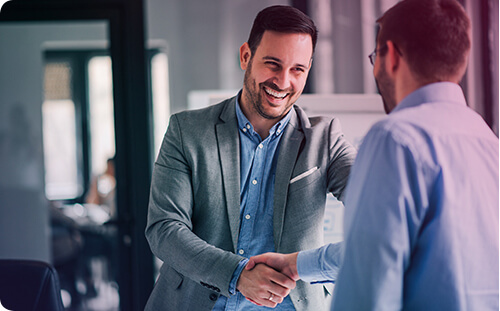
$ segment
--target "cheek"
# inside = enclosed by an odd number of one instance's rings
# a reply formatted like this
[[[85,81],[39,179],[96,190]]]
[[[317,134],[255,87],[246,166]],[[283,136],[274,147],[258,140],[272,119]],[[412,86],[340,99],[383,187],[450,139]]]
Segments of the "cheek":
[[[295,92],[300,92],[304,89],[307,79],[307,75],[303,75],[303,76],[298,77],[294,80],[292,81],[292,85],[294,89]]]
[[[380,71],[380,69],[382,65],[379,61],[376,61],[374,65],[372,70],[374,78],[375,77],[376,77]]]
[[[253,75],[253,77],[254,81],[257,86],[262,83],[267,82],[269,82],[273,80],[273,76],[265,73],[264,72],[260,72]]]
[[[275,72],[274,72],[270,69],[264,66],[254,65],[252,68],[252,75],[254,79],[257,83],[259,83],[271,80],[276,76]]]

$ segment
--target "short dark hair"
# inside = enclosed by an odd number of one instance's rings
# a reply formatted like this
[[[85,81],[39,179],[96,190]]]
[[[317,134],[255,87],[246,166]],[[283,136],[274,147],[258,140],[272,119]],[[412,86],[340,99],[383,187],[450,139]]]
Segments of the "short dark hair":
[[[377,22],[380,26],[377,41],[381,48],[388,40],[392,41],[406,58],[411,70],[422,80],[431,81],[444,81],[457,76],[461,79],[466,67],[467,59],[471,44],[470,39],[470,21],[463,7],[455,0],[403,0],[387,11]]]
[[[261,41],[263,35],[266,30],[284,33],[300,33],[309,34],[312,40],[313,50],[314,51],[317,40],[317,29],[311,18],[299,10],[290,6],[276,5],[265,8],[259,12],[255,19],[247,42],[253,55]]]

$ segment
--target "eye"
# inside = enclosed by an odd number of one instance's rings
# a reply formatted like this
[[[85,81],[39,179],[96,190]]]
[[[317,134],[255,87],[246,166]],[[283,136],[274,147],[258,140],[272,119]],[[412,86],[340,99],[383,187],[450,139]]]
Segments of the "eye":
[[[294,67],[293,69],[292,67],[292,71],[296,72],[297,73],[304,73],[305,71],[305,69],[301,67]]]
[[[272,61],[266,61],[265,64],[270,68],[274,70],[277,70],[281,68],[280,64],[276,62]]]

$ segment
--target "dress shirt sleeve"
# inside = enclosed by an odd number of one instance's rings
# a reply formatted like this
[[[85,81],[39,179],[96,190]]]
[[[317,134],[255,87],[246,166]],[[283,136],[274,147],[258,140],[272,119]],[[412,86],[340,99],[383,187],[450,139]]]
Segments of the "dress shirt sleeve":
[[[229,288],[229,292],[231,295],[235,295],[236,293],[236,288],[237,282],[241,274],[241,273],[247,264],[249,260],[249,259],[246,258],[241,261],[240,262],[237,267],[233,274],[230,284]]]
[[[366,136],[358,154],[347,189],[344,228],[345,253],[335,290],[333,304],[335,310],[402,310],[402,302],[404,274],[409,264],[412,242],[416,239],[427,196],[424,178],[419,160],[414,157],[418,154],[411,145],[398,139],[405,136],[398,131],[389,131],[379,127],[371,130]]]
[[[333,244],[329,244],[317,249],[303,251],[299,252],[297,259],[297,268],[300,279],[307,282],[316,283],[334,282],[336,281],[341,261],[342,243],[337,243]]]

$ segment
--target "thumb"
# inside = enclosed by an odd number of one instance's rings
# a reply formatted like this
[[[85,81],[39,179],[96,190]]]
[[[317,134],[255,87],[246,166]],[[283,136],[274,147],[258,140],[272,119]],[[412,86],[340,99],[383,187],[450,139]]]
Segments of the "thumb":
[[[254,258],[250,258],[248,263],[247,264],[245,268],[245,270],[250,270],[254,268],[256,264],[256,262],[252,259]]]

